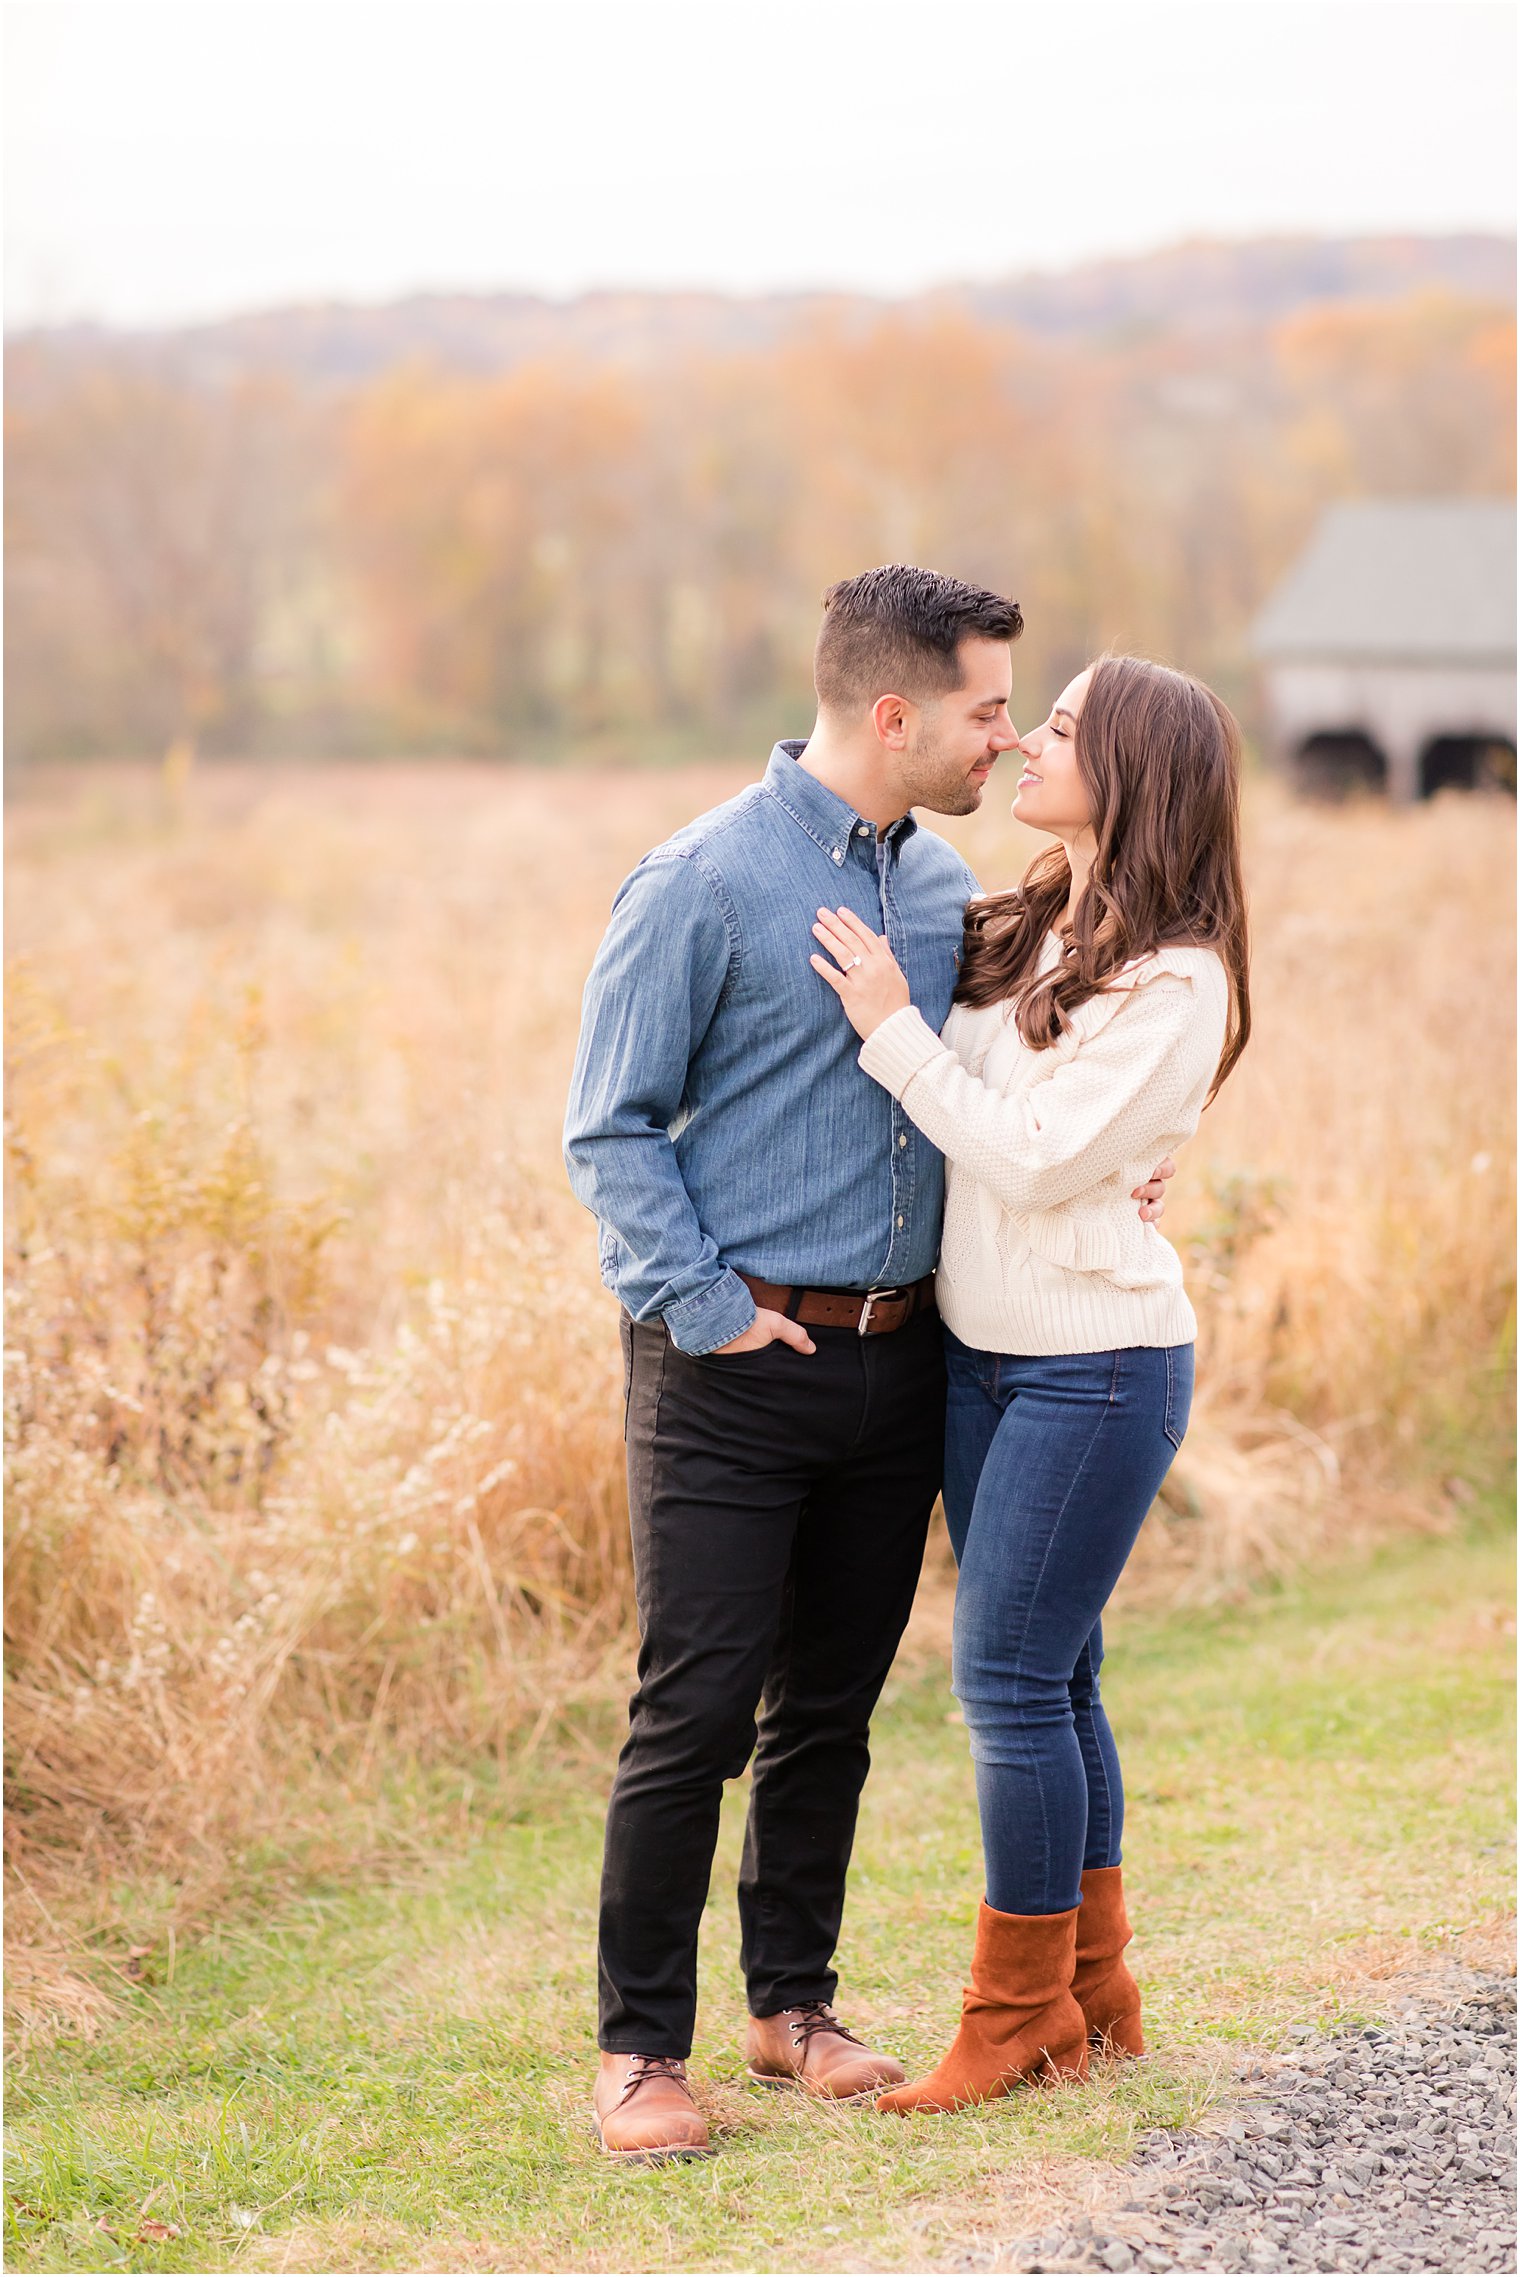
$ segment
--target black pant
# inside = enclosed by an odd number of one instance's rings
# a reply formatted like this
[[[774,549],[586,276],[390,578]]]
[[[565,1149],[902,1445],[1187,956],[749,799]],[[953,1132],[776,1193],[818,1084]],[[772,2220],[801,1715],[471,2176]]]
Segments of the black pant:
[[[692,1358],[675,1349],[662,1324],[623,1322],[631,1522],[640,1631],[639,1682],[608,1810],[600,1916],[600,2045],[610,2051],[687,2056],[695,2023],[697,1938],[718,1829],[722,1785],[756,1759],[740,1880],[741,1953],[752,2014],[763,2015],[835,1993],[833,1968],[860,1792],[869,1767],[868,1723],[910,1611],[943,1460],[945,1380],[940,1323],[931,1310],[892,1334],[863,1338],[851,1330],[812,1328],[813,1356],[778,1344],[741,1356]]]

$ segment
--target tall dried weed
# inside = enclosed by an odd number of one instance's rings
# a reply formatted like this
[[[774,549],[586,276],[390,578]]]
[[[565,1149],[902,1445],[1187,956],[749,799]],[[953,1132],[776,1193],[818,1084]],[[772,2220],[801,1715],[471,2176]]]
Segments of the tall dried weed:
[[[532,1748],[578,1698],[604,1695],[629,1615],[614,1313],[595,1280],[591,1231],[563,1190],[556,1139],[582,979],[618,878],[646,846],[743,779],[736,769],[595,778],[453,768],[285,773],[231,769],[171,790],[143,775],[53,776],[13,817],[9,1015],[8,1596],[11,1797],[23,1936],[57,1915],[70,1887],[128,1861],[199,1893],[306,1793],[364,1795],[396,1764]],[[1418,812],[1300,810],[1260,785],[1250,802],[1258,1038],[1183,1163],[1167,1225],[1186,1253],[1202,1324],[1199,1409],[1137,1570],[1138,1586],[1211,1595],[1355,1532],[1439,1518],[1503,1459],[1513,1197],[1510,1041],[1512,807],[1456,798]],[[1016,875],[1030,845],[994,811],[950,828],[988,884]]]

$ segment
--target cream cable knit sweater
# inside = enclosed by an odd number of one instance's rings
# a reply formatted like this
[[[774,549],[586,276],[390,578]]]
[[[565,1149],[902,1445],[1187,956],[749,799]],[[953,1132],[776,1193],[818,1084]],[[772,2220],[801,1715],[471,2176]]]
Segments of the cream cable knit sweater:
[[[946,1215],[937,1283],[939,1310],[957,1338],[979,1350],[1055,1355],[1190,1342],[1197,1333],[1177,1254],[1153,1224],[1142,1223],[1131,1194],[1164,1156],[1192,1137],[1216,1070],[1226,1030],[1229,991],[1223,963],[1211,950],[1165,949],[1126,968],[1108,990],[1075,1011],[1071,1033],[1047,1050],[1025,1045],[1006,1006],[953,1007],[940,1038],[911,1005],[891,1016],[863,1043],[858,1063],[893,1095],[947,1159]],[[1061,951],[1052,934],[1040,967],[1048,971]]]

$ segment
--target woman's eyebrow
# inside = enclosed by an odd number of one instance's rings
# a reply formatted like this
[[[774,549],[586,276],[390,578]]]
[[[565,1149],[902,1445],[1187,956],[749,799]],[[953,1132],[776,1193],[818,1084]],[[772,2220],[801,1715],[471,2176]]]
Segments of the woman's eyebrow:
[[[1051,715],[1053,719],[1063,717],[1074,722],[1074,716],[1063,707],[1058,706],[1053,708]]]

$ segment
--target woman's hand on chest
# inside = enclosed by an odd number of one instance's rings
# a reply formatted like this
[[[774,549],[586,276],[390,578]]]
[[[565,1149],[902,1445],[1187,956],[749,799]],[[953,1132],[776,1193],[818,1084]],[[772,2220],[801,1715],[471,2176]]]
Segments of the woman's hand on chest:
[[[833,911],[820,908],[813,932],[827,955],[813,954],[809,961],[814,971],[834,990],[857,1033],[866,1039],[887,1019],[911,1002],[908,982],[885,937],[877,934],[850,910],[841,907]]]

